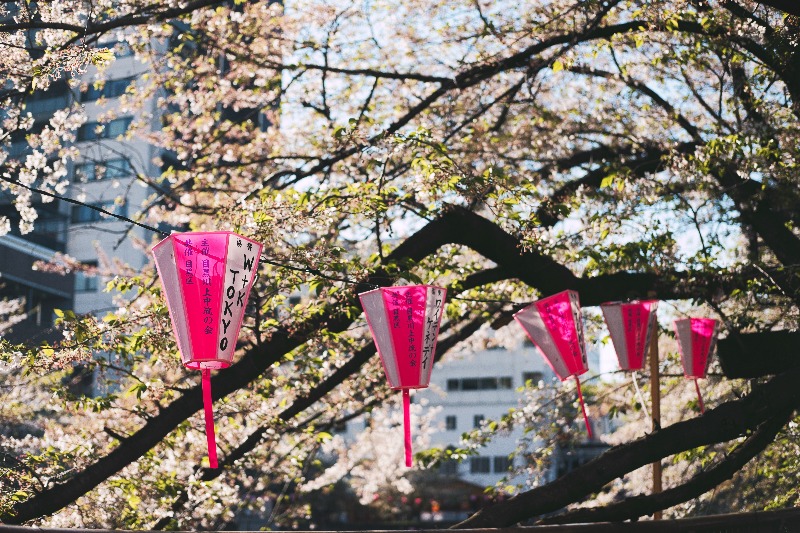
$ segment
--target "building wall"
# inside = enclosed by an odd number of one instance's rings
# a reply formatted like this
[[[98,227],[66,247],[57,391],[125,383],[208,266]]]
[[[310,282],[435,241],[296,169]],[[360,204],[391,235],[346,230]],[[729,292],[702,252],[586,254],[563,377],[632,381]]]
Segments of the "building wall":
[[[418,392],[413,401],[427,400],[429,407],[440,406],[441,410],[435,421],[435,431],[432,437],[432,446],[459,446],[460,436],[480,425],[480,420],[496,420],[518,405],[521,395],[518,389],[524,385],[526,379],[551,381],[555,375],[533,346],[525,345],[513,350],[495,349],[449,358],[438,363],[432,374],[430,388]],[[518,441],[522,436],[522,430],[515,430],[509,434],[497,436],[485,447],[480,449],[478,456],[444,468],[456,468],[454,474],[463,480],[483,486],[494,485],[505,476],[509,465],[504,463],[516,447]]]
[[[67,196],[134,219],[152,191],[135,176],[156,177],[160,172],[154,162],[159,152],[138,134],[128,130],[121,136],[113,135],[124,130],[127,122],[152,121],[142,125],[145,132],[158,128],[154,101],[145,102],[143,110],[127,111],[120,109],[120,100],[126,86],[141,83],[141,76],[149,70],[148,66],[117,49],[117,58],[105,73],[106,84],[102,89],[91,85],[96,76],[94,69],[90,69],[82,78],[88,89],[79,95],[87,117],[86,130],[91,129],[91,125],[109,118],[118,122],[107,123],[100,135],[87,131],[79,135],[77,143],[82,157],[72,165],[70,187]],[[70,206],[70,225],[66,246],[67,254],[83,262],[98,265],[106,274],[91,280],[79,275],[76,281],[74,307],[76,313],[102,313],[113,308],[114,293],[103,292],[108,280],[123,264],[138,270],[148,263],[147,249],[136,242],[149,244],[154,236],[152,232],[113,218],[95,214],[80,206]]]

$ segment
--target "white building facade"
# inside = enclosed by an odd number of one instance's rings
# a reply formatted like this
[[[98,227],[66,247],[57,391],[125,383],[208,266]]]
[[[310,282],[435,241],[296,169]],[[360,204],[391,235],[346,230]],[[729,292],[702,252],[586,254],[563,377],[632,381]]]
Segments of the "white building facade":
[[[445,448],[449,446],[459,447],[462,434],[480,427],[484,421],[497,420],[514,408],[518,407],[522,395],[519,389],[528,381],[535,384],[541,381],[550,382],[556,377],[536,348],[527,343],[516,349],[510,350],[500,348],[450,357],[437,363],[432,374],[430,388],[419,391],[414,398],[415,403],[427,399],[427,407],[440,406],[431,438],[432,446]],[[485,447],[480,448],[479,454],[459,463],[454,462],[443,465],[443,472],[479,486],[492,486],[505,477],[514,465],[510,456],[515,450],[519,440],[524,435],[521,428],[508,433],[495,436]]]

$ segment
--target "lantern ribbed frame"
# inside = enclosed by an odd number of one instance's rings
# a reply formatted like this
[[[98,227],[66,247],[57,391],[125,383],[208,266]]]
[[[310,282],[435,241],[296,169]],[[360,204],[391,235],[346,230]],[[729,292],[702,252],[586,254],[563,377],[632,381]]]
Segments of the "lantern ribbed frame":
[[[716,345],[719,323],[716,319],[708,318],[686,318],[675,320],[674,327],[679,347],[685,378],[700,379],[705,378],[712,354]]]
[[[394,390],[426,388],[429,384],[434,360],[437,337],[446,299],[446,288],[429,285],[382,287],[359,295],[372,336],[375,341],[387,379]]]
[[[543,355],[546,361],[558,377],[563,381],[572,376],[578,376],[588,371],[588,366],[579,298],[577,291],[567,290],[536,301],[514,314],[514,318],[523,328],[529,338]]]
[[[652,335],[657,333],[657,300],[633,300],[621,302],[605,302],[600,305],[618,360],[620,368],[625,371],[634,371],[643,369]]]
[[[257,272],[262,244],[230,231],[173,233],[152,248],[183,364],[191,369],[222,369],[231,364],[247,301]]]

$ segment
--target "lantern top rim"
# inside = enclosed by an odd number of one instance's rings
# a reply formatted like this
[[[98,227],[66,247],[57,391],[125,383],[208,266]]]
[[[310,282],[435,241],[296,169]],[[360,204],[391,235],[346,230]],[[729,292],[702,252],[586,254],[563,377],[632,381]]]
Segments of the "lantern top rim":
[[[415,284],[411,285],[395,285],[383,287],[379,287],[358,293],[362,295],[378,291],[389,289],[394,289],[413,288],[418,287],[433,288],[442,290],[446,290],[446,288],[440,286],[428,284]]]
[[[541,297],[531,302],[511,316],[515,316],[527,310],[535,305],[539,302],[548,299],[565,293],[579,297],[578,291],[573,289],[567,289],[549,295]]]
[[[694,320],[697,321],[702,321],[707,322],[709,321],[718,322],[718,320],[714,318],[706,317],[687,317],[683,318],[675,319],[674,322],[675,323],[690,321]]]
[[[196,235],[217,235],[221,234],[230,235],[234,235],[252,242],[256,244],[260,244],[259,242],[250,237],[245,236],[230,230],[216,230],[214,231],[201,231],[179,232],[173,232],[153,246],[151,250],[154,250],[174,238],[179,236]]]

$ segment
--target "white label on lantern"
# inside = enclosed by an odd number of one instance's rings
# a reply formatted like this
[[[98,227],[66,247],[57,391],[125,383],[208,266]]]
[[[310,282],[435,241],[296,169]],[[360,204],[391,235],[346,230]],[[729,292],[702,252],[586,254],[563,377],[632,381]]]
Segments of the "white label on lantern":
[[[706,362],[703,373],[704,377],[707,373],[711,361],[711,357],[715,350],[719,328],[719,323],[715,322],[707,354]]]
[[[261,247],[256,243],[232,233],[228,238],[221,306],[217,348],[217,359],[230,361],[232,359],[251,286],[257,270]]]
[[[653,335],[657,335],[658,333],[657,313],[658,303],[657,301],[651,301],[649,308],[649,322],[644,347],[644,352],[642,357],[643,365],[647,359],[647,354],[649,353]]]
[[[612,305],[608,304],[601,305],[601,309],[614,347],[617,354],[620,366],[624,370],[631,368],[625,328],[621,302]]]
[[[575,291],[570,290],[568,293],[570,299],[572,312],[578,340],[582,365],[582,373],[588,371],[589,367],[585,344],[583,325],[578,293]]]
[[[378,289],[360,294],[360,299],[365,312],[366,318],[382,362],[388,380],[391,387],[395,388],[400,386],[400,381],[388,318],[381,289]]]
[[[690,319],[675,320],[675,329],[682,357],[681,358],[684,370],[684,374],[688,376],[692,375],[693,361],[694,356],[692,348],[692,338],[691,323]]]
[[[180,292],[181,284],[178,275],[178,271],[175,267],[175,259],[172,239],[168,238],[152,249],[159,276],[162,281],[162,286],[165,292],[165,299],[169,302],[184,302]],[[192,345],[190,338],[186,311],[183,305],[169,305],[168,307],[182,359],[185,364],[193,358]]]
[[[439,327],[443,312],[446,292],[444,289],[437,287],[428,287],[426,297],[426,308],[423,329],[423,338],[420,371],[420,384],[426,386],[429,384],[435,356],[435,350]]]

